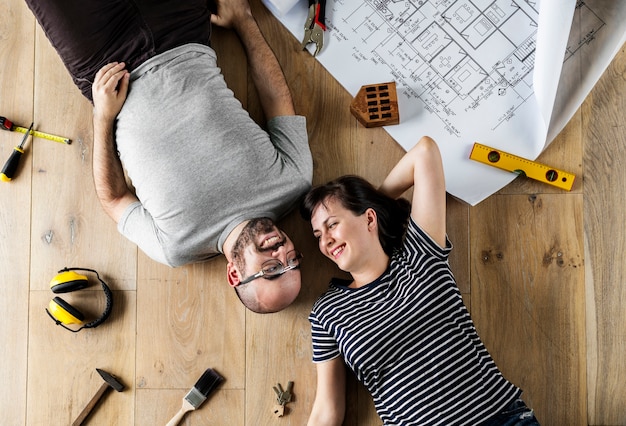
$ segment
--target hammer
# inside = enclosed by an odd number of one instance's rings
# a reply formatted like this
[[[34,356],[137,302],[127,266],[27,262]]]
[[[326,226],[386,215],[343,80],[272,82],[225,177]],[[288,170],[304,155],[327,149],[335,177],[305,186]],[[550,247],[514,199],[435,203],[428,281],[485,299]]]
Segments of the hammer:
[[[80,426],[89,415],[101,398],[102,398],[109,388],[113,388],[120,393],[124,388],[123,384],[114,376],[101,369],[95,368],[104,381],[96,393],[82,411],[77,418],[72,424],[72,426]]]

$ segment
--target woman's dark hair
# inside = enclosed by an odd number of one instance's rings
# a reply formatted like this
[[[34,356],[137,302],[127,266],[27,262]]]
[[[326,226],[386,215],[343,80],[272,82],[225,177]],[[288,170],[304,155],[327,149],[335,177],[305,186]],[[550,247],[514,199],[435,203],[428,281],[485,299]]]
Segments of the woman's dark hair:
[[[378,220],[378,235],[383,249],[387,255],[391,256],[394,250],[401,246],[407,226],[411,208],[410,203],[404,198],[394,199],[389,197],[378,190],[366,180],[358,176],[352,175],[346,175],[338,178],[326,184],[311,189],[306,195],[300,207],[300,212],[303,219],[310,222],[313,212],[320,204],[324,204],[329,199],[334,199],[340,202],[343,207],[351,211],[358,216],[364,213],[369,207],[376,212]]]

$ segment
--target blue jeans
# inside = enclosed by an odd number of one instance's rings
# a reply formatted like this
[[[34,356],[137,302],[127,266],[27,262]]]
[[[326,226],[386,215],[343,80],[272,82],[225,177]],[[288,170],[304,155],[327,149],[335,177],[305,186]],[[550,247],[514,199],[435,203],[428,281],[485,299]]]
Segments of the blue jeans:
[[[517,399],[503,410],[501,413],[480,424],[480,426],[539,426],[539,423],[534,414],[534,411],[526,406],[526,405],[521,399]]]

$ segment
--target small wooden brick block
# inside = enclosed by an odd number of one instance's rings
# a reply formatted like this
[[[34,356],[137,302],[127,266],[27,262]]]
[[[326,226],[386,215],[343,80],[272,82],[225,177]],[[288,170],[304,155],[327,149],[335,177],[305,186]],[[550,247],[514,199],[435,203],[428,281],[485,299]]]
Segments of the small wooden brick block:
[[[350,110],[360,123],[367,128],[399,124],[399,115],[397,95],[395,82],[384,83],[362,86],[359,91],[350,104]]]

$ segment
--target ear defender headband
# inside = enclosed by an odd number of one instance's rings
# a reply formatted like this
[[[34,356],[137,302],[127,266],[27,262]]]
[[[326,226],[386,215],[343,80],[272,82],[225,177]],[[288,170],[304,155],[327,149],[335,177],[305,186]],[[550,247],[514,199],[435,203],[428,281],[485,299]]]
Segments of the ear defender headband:
[[[95,328],[104,322],[109,316],[111,312],[113,303],[112,292],[105,282],[101,279],[97,271],[91,269],[77,268],[64,268],[50,281],[50,287],[54,294],[67,293],[83,289],[89,286],[87,276],[76,273],[75,271],[86,271],[94,273],[100,282],[106,298],[106,306],[104,311],[100,317],[93,321],[85,323],[85,317],[82,312],[65,301],[60,297],[54,297],[50,302],[46,311],[56,324],[72,332],[77,332],[85,328]],[[74,329],[67,327],[67,325],[72,324],[80,325],[80,328]]]

